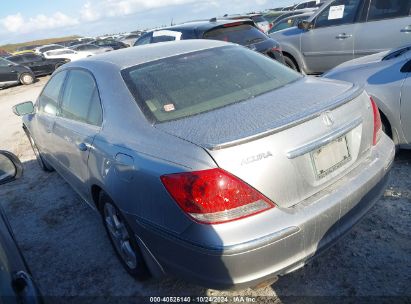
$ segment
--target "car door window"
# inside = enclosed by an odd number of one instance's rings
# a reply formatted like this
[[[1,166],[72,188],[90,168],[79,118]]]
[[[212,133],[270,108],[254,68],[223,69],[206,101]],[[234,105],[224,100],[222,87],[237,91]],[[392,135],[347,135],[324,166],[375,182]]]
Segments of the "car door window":
[[[315,28],[317,28],[347,24],[354,23],[356,20],[358,9],[361,3],[361,0],[335,0],[325,9],[316,17],[315,24]]]
[[[58,73],[51,78],[45,87],[39,98],[38,105],[39,103],[38,110],[42,113],[46,113],[50,115],[56,115],[58,107],[59,97],[66,75],[67,71],[63,71]]]
[[[393,18],[404,17],[409,16],[411,12],[411,0],[371,0],[369,9],[368,14],[367,21],[373,21]]]
[[[273,32],[285,29],[291,27],[293,23],[293,20],[289,18],[286,18],[278,23],[273,27],[272,32]]]
[[[16,63],[21,64],[25,62],[22,56],[15,56],[17,57],[12,57],[11,60]]]
[[[3,67],[7,67],[11,64],[13,63],[9,61],[2,58],[0,58],[0,66]]]
[[[66,84],[63,95],[60,116],[73,120],[98,126],[101,125],[102,117],[102,112],[98,90],[93,77],[88,72],[80,70],[72,70],[69,75]]]
[[[28,54],[24,56],[24,61],[27,62],[37,62],[42,61],[42,57],[32,54]]]

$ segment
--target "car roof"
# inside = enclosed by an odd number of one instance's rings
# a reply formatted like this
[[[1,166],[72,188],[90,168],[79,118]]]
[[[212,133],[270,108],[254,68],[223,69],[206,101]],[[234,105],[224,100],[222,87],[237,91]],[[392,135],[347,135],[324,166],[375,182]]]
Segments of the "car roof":
[[[70,63],[64,65],[64,67],[70,68],[79,66],[92,69],[94,65],[104,62],[110,63],[114,67],[119,70],[153,61],[160,59],[193,52],[220,47],[222,47],[233,44],[221,41],[214,40],[194,39],[186,40],[156,43],[127,48],[115,51],[116,52],[108,52]]]
[[[209,20],[204,20],[192,21],[172,26],[156,29],[151,32],[153,32],[161,30],[172,30],[187,31],[191,31],[195,30],[201,32],[205,32],[217,27],[223,26],[227,24],[231,24],[239,22],[243,22],[251,25],[255,25],[251,19],[240,19],[236,20],[226,19],[221,19],[213,18]]]

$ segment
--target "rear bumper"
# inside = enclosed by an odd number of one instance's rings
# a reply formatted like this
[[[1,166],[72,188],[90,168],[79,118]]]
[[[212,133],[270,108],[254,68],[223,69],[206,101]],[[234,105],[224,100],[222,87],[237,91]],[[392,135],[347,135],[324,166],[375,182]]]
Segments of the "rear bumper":
[[[384,190],[388,181],[388,174],[393,162],[395,151],[392,141],[384,135],[378,145],[374,147],[367,158],[358,166],[336,183],[312,197],[294,207],[283,211],[276,207],[277,216],[282,218],[281,222],[288,224],[271,234],[254,240],[228,246],[220,245],[202,245],[201,240],[189,241],[148,224],[134,218],[135,228],[138,232],[140,241],[144,242],[145,254],[146,259],[150,259],[148,265],[153,265],[164,272],[173,274],[191,282],[217,289],[240,288],[253,286],[276,275],[283,275],[301,267],[309,260],[334,243],[362,218],[380,197]]]

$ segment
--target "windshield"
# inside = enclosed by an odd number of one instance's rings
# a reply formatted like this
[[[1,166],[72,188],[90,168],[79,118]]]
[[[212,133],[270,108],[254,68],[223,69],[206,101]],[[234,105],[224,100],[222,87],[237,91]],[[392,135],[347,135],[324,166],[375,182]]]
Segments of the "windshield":
[[[245,48],[233,46],[226,46],[172,57],[129,68],[122,71],[123,78],[142,110],[151,121],[162,122],[178,119],[217,109],[231,104],[250,99],[276,89],[300,78],[299,74],[265,56]]]

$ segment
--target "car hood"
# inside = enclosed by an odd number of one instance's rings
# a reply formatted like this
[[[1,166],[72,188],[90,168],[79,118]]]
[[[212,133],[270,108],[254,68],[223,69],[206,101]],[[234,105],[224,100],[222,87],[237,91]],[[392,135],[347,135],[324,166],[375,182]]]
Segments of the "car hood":
[[[204,148],[213,150],[247,140],[263,133],[282,129],[311,118],[329,108],[333,107],[343,99],[349,97],[357,88],[353,84],[339,81],[320,79],[312,77],[303,77],[302,79],[278,89],[261,95],[254,98],[212,111],[181,119],[158,124],[154,127],[167,133],[195,144]]]

